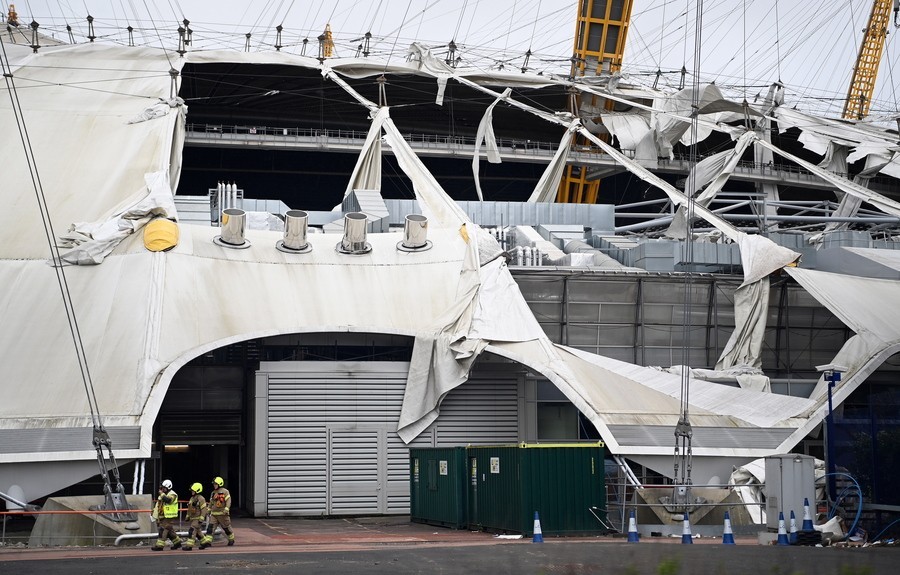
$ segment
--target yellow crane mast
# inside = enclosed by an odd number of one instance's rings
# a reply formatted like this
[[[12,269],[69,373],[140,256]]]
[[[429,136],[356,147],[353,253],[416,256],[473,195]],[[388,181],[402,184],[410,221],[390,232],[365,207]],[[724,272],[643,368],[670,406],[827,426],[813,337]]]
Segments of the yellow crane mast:
[[[613,73],[621,68],[632,8],[632,0],[579,0],[576,24],[572,72],[572,76],[595,75],[602,73]],[[564,203],[597,203],[600,181],[596,178],[590,178],[586,166],[571,165],[567,167],[559,186],[557,201]],[[596,107],[598,98],[592,96],[591,105]],[[613,102],[606,101],[603,105],[609,110]],[[580,137],[575,145],[586,143]]]
[[[842,115],[846,119],[862,119],[868,115],[874,90],[880,62],[882,57],[890,20],[890,15],[893,8],[895,27],[900,23],[900,0],[874,0],[867,27],[865,29]]]

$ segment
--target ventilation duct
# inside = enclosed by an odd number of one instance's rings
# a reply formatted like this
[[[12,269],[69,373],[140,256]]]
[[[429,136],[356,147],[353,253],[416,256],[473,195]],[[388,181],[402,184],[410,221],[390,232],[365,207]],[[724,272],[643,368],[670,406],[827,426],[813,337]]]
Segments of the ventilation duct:
[[[228,208],[223,210],[222,221],[222,231],[221,235],[214,238],[214,242],[219,245],[224,247],[241,249],[249,247],[251,243],[244,238],[247,223],[245,210],[234,208]]]
[[[424,251],[432,248],[432,243],[427,238],[428,219],[424,215],[410,214],[405,217],[404,232],[404,238],[402,242],[398,244],[397,248],[402,251]]]
[[[359,212],[351,212],[344,215],[344,231],[342,241],[336,247],[338,252],[348,254],[364,254],[371,251],[371,245],[366,242],[367,226],[368,220],[366,214]]]
[[[308,221],[308,216],[307,212],[300,210],[288,210],[285,215],[284,239],[276,243],[276,249],[288,253],[308,253],[312,248],[307,241]]]

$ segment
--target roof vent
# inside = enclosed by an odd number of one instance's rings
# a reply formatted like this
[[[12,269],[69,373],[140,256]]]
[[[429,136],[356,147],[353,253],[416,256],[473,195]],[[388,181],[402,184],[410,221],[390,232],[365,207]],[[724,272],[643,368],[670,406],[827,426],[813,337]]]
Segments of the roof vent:
[[[308,213],[301,210],[288,210],[285,215],[285,220],[284,239],[276,243],[276,249],[283,252],[290,253],[309,253],[312,249],[307,240],[308,222]]]
[[[246,240],[244,236],[246,228],[246,214],[245,210],[234,208],[223,209],[222,222],[222,232],[220,236],[216,236],[213,241],[218,245],[225,247],[236,249],[242,249],[250,247],[250,242]]]
[[[371,251],[371,245],[366,242],[367,224],[368,219],[364,213],[358,212],[351,212],[344,215],[344,234],[341,242],[336,245],[336,250],[341,253],[350,254],[364,254]]]
[[[427,238],[427,233],[428,221],[426,216],[415,214],[410,214],[405,217],[404,232],[404,238],[402,242],[397,244],[397,249],[401,251],[411,252],[428,250],[432,247],[432,243]]]

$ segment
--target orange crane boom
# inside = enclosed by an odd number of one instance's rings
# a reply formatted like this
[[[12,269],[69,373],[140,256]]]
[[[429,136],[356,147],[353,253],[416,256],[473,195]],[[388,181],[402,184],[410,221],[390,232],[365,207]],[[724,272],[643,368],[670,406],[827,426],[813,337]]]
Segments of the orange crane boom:
[[[632,0],[579,0],[575,36],[571,76],[593,75],[616,72],[621,68],[625,45],[632,9]],[[590,177],[585,166],[572,165],[567,167],[558,190],[557,201],[564,203],[596,203],[599,195],[599,179]],[[592,105],[597,105],[597,97],[592,97]]]
[[[886,37],[888,33],[891,12],[893,7],[895,27],[898,25],[898,14],[900,14],[900,0],[874,0],[867,27],[863,30],[864,34],[853,73],[842,115],[846,119],[862,119],[868,115],[874,90],[880,62],[883,54]]]

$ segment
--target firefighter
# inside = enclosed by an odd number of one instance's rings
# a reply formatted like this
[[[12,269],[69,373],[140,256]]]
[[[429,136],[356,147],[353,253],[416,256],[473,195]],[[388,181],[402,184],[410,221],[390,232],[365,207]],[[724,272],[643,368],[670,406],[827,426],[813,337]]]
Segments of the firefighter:
[[[206,534],[202,540],[201,544],[205,543],[207,546],[211,544],[213,539],[212,534],[214,533],[216,525],[220,525],[227,536],[228,546],[234,545],[235,537],[230,520],[230,513],[231,499],[230,492],[224,486],[224,480],[220,477],[215,477],[213,481],[213,489],[210,499],[210,524]]]
[[[179,511],[177,494],[172,488],[172,483],[169,479],[165,479],[160,486],[159,492],[153,514],[158,522],[158,538],[155,544],[151,549],[154,551],[162,551],[165,547],[166,539],[172,540],[172,549],[180,549],[182,542],[175,529],[174,519],[178,517]]]
[[[188,503],[186,513],[187,518],[190,522],[190,526],[188,530],[188,537],[183,546],[183,550],[188,551],[192,550],[196,542],[199,542],[199,548],[203,549],[210,546],[202,541],[204,534],[202,526],[202,521],[206,520],[209,514],[209,510],[205,499],[202,495],[202,484],[198,482],[191,485],[191,497]]]

